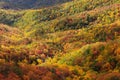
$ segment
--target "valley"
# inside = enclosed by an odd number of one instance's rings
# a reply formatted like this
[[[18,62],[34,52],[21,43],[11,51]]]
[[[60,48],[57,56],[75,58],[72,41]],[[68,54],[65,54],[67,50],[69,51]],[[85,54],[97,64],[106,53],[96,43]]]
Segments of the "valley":
[[[29,4],[34,3],[33,0],[26,1],[18,0],[18,3],[24,4],[28,4],[30,7],[26,7],[22,6],[15,8],[15,7],[7,9],[3,8],[0,9],[0,80],[120,80],[120,22],[120,0],[72,0],[74,1],[67,0],[57,1],[50,2],[46,0],[47,3],[44,4],[43,3],[32,4],[36,6],[29,5]],[[44,5],[49,3],[51,3],[50,6],[45,7]],[[6,0],[0,0],[0,5],[1,7],[1,2]],[[42,8],[38,8],[42,5],[39,4],[43,4]],[[7,0],[12,2],[15,0]],[[53,4],[56,6],[51,6]]]

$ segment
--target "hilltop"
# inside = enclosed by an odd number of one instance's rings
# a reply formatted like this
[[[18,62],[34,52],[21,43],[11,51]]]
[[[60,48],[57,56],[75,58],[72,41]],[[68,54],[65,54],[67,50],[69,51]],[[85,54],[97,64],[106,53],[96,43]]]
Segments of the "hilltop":
[[[26,9],[37,8],[46,7],[59,4],[70,1],[72,0],[0,0],[0,8],[5,9]]]

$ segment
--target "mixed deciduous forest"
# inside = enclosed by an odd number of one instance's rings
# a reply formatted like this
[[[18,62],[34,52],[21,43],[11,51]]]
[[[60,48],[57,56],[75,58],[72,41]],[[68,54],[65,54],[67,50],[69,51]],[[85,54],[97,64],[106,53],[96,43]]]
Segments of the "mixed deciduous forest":
[[[0,0],[0,80],[120,80],[120,0],[53,0],[25,0],[27,1],[21,0]]]

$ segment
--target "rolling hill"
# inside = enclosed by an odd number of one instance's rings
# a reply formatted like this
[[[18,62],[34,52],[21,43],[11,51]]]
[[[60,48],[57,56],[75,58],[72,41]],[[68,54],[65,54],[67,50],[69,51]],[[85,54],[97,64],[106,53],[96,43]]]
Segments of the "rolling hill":
[[[26,10],[12,10],[0,9],[0,80],[120,80],[120,0],[73,0],[75,1],[68,2],[54,6],[35,9],[30,9],[34,4],[27,7],[21,6]],[[29,4],[34,0],[25,1],[20,0],[19,3],[23,5],[25,3]],[[44,5],[50,3],[50,0],[45,2],[45,4],[41,3],[36,3],[34,2],[36,6],[40,4]],[[15,2],[13,5],[13,9],[15,8],[14,5],[19,2]],[[12,2],[13,0],[7,0]],[[56,4],[56,0],[55,3]]]
[[[24,9],[37,8],[45,7],[54,5],[63,3],[68,1],[72,1],[70,0],[24,0],[26,1],[22,0],[0,0],[0,8],[7,9]]]

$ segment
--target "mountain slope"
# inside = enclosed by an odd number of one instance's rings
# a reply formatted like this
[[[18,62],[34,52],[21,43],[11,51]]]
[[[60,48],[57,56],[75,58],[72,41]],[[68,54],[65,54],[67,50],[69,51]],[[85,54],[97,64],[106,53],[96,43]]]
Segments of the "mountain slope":
[[[7,9],[24,9],[35,8],[39,8],[43,7],[50,6],[63,3],[68,1],[72,1],[70,0],[24,0],[26,1],[22,0],[16,0],[18,1],[14,0],[0,0],[0,8]]]
[[[120,80],[120,0],[74,0],[74,1],[51,7],[48,7],[40,9],[18,10],[5,10],[1,9],[0,12],[0,69],[0,80]]]

